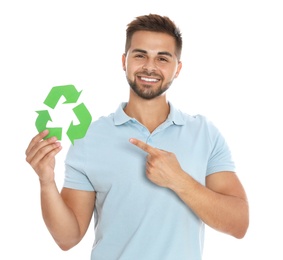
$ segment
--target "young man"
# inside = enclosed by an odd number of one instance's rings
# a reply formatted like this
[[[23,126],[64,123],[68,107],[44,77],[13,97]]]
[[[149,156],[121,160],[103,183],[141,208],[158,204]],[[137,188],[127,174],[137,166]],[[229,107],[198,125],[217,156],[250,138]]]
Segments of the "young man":
[[[70,148],[66,158],[65,184],[60,193],[54,180],[55,155],[62,149],[56,138],[42,139],[49,133],[45,130],[34,137],[27,148],[26,159],[40,178],[42,213],[47,227],[61,249],[67,250],[78,244],[85,234],[94,213],[95,223],[95,240],[90,259],[101,260],[132,259],[151,260],[176,260],[201,259],[204,239],[204,224],[237,238],[244,237],[249,224],[248,203],[244,189],[236,175],[234,166],[229,149],[224,139],[215,126],[203,116],[190,116],[176,109],[166,98],[166,91],[181,71],[181,59],[182,39],[180,31],[168,17],[150,14],[138,17],[128,24],[125,51],[122,57],[122,64],[130,89],[128,102],[122,103],[116,112],[93,122],[85,137],[76,141]]]

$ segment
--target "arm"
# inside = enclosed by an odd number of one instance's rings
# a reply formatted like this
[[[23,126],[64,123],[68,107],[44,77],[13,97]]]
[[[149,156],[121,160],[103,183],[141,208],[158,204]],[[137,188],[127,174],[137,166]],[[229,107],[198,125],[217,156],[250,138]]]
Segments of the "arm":
[[[160,186],[166,187],[174,191],[199,217],[204,223],[217,230],[231,235],[237,238],[242,238],[245,234],[247,230],[249,222],[249,213],[248,204],[245,192],[240,182],[235,173],[231,172],[220,172],[209,175],[206,179],[206,186],[202,185],[195,180],[187,173],[183,171],[175,155],[172,153],[154,148],[145,143],[135,139],[130,139],[131,142],[148,153],[147,159],[146,172],[147,177],[154,183]]]
[[[64,188],[62,189],[61,194],[59,194],[55,184],[47,186],[41,186],[41,205],[43,218],[48,229],[55,241],[62,250],[68,250],[78,244],[84,236],[90,223],[94,208],[95,192],[83,191]]]
[[[195,181],[190,175],[180,172],[178,180],[171,183],[168,187],[172,189],[203,221],[204,223],[217,230],[231,235],[237,238],[243,238],[247,230],[249,222],[249,214],[247,197],[243,188],[239,180],[234,172],[217,172],[206,177],[206,186],[204,186]]]
[[[86,232],[90,222],[94,207],[95,196],[95,192],[90,192],[74,190],[63,188],[61,193],[59,192],[54,179],[55,156],[62,149],[60,143],[53,137],[43,141],[43,139],[48,133],[48,131],[43,131],[34,137],[30,143],[26,151],[26,160],[32,167],[39,177],[41,197],[41,205],[43,218],[48,229],[56,242],[62,250],[67,250],[76,245],[82,238]]]

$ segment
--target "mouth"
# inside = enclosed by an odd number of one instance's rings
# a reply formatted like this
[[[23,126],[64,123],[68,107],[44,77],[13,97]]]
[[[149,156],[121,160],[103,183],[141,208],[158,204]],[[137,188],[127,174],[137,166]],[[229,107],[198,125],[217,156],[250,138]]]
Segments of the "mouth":
[[[155,83],[160,81],[160,79],[155,78],[151,78],[143,76],[138,76],[138,78],[142,81],[149,83]]]

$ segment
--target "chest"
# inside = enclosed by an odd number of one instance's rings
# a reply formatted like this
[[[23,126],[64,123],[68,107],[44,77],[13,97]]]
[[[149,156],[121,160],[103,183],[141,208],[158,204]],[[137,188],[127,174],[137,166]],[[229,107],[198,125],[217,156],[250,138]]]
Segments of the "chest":
[[[138,131],[135,129],[125,132],[117,130],[110,135],[106,132],[94,137],[87,153],[86,167],[86,172],[89,179],[97,191],[106,192],[114,187],[121,187],[126,186],[134,189],[143,186],[151,185],[145,175],[146,153],[142,150],[130,143],[129,139],[133,137],[143,141],[154,147],[174,153],[183,169],[194,178],[204,185],[208,160],[210,153],[210,148],[208,144],[205,140],[205,136],[194,134],[187,130],[181,127],[170,127],[160,132],[153,133]]]

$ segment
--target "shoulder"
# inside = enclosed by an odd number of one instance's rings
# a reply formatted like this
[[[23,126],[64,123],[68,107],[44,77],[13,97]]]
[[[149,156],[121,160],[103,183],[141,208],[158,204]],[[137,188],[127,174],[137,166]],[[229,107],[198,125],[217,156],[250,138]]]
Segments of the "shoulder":
[[[205,116],[201,114],[190,114],[187,112],[174,106],[171,102],[169,102],[170,106],[170,110],[169,119],[173,119],[171,120],[175,122],[174,123],[178,125],[189,124],[197,124],[195,125],[202,124],[208,124],[209,121],[206,116]]]
[[[106,134],[112,131],[113,125],[114,125],[113,120],[113,114],[109,114],[108,116],[101,116],[92,122],[88,128],[88,129],[84,137],[75,140],[74,142],[76,145],[74,146],[78,149],[81,149],[86,145],[93,142],[95,140],[97,141],[102,134]]]
[[[201,137],[204,139],[208,140],[208,142],[215,142],[212,140],[214,140],[220,136],[221,134],[219,130],[211,120],[206,116],[202,114],[197,114],[193,115],[186,112],[184,112],[180,110],[175,110],[175,113],[178,114],[177,118],[179,119],[178,121],[185,131],[195,137]]]
[[[215,130],[216,128],[216,127],[212,121],[207,117],[205,115],[199,114],[192,115],[185,112],[182,112],[180,111],[184,120],[184,124],[189,126],[191,127],[193,126],[207,129],[208,130]]]
[[[112,113],[107,116],[101,116],[97,119],[92,122],[87,132],[87,134],[91,133],[93,131],[97,131],[101,130],[103,131],[109,129],[109,126],[114,125],[113,121],[114,119],[114,113]]]

